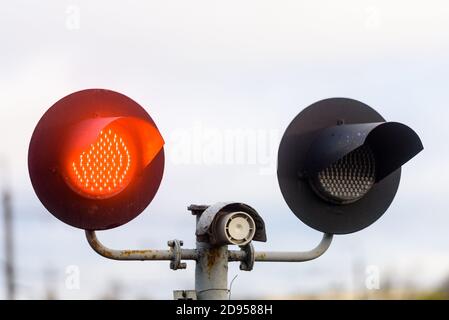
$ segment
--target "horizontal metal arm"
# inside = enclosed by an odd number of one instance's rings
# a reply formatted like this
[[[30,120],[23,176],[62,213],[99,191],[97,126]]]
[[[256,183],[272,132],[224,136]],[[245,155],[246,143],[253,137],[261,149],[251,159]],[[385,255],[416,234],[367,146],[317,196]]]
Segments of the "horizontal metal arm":
[[[87,240],[93,250],[103,257],[115,260],[137,260],[141,261],[148,260],[169,260],[173,262],[172,269],[176,269],[185,268],[185,264],[181,264],[181,260],[198,260],[198,253],[196,249],[181,249],[177,240],[169,241],[170,249],[166,250],[156,250],[152,249],[140,250],[116,250],[105,247],[98,239],[95,232],[86,230],[85,232]],[[302,262],[315,259],[322,255],[329,247],[332,241],[333,234],[324,234],[322,239],[318,246],[309,251],[301,252],[264,251],[258,252],[254,252],[254,261],[269,262]],[[244,250],[228,250],[228,261],[246,261],[248,258],[248,252]]]
[[[303,252],[273,252],[269,251],[265,252],[256,252],[255,257],[255,261],[262,261],[293,262],[302,262],[312,260],[317,258],[324,254],[330,246],[333,238],[333,234],[324,234],[322,239],[320,243],[313,249],[309,251]]]
[[[279,251],[255,252],[254,257],[254,261],[269,262],[302,262],[312,260],[317,258],[327,251],[331,243],[333,238],[333,234],[324,234],[322,239],[320,243],[313,249],[309,251],[301,252],[285,252]],[[244,250],[238,251],[233,250],[228,252],[229,256],[229,261],[245,261],[247,254]]]
[[[87,240],[92,249],[100,255],[106,258],[117,260],[169,260],[173,261],[180,260],[197,260],[198,254],[195,249],[182,249],[176,250],[175,246],[168,250],[155,250],[151,249],[143,250],[116,250],[105,247],[98,239],[95,232],[86,230],[85,232]]]

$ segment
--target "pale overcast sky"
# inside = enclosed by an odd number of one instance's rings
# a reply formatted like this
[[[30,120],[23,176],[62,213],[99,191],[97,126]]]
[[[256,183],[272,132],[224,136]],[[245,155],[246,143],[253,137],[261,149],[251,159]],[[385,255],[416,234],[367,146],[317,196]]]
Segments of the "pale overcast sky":
[[[171,271],[167,262],[123,262],[109,261],[95,254],[87,245],[83,231],[64,225],[47,213],[33,192],[27,172],[27,150],[32,131],[43,113],[55,102],[69,93],[86,88],[107,88],[127,95],[144,106],[156,122],[166,141],[167,158],[165,174],[158,194],[144,213],[127,225],[100,234],[101,239],[113,248],[165,248],[167,239],[183,238],[186,247],[194,246],[194,219],[185,209],[191,203],[211,203],[225,200],[245,202],[256,208],[267,223],[268,243],[254,245],[260,249],[308,250],[318,242],[321,235],[300,222],[289,210],[280,193],[275,173],[277,146],[284,130],[296,114],[315,101],[336,96],[358,99],[374,107],[387,119],[406,123],[422,137],[425,150],[404,167],[400,189],[390,209],[376,224],[356,234],[337,237],[327,253],[315,261],[300,264],[258,263],[252,272],[239,272],[236,262],[230,267],[229,278],[239,275],[233,285],[233,298],[262,297],[325,291],[337,287],[349,290],[363,287],[363,269],[371,264],[378,267],[384,280],[392,273],[400,285],[433,286],[449,273],[449,217],[447,213],[448,145],[449,9],[448,1],[194,1],[14,1],[3,3],[0,10],[0,133],[1,183],[12,187],[14,202],[19,298],[44,298],[46,281],[59,298],[93,298],[103,296],[119,287],[123,298],[172,298],[172,289],[193,289],[194,264],[189,262],[187,270]],[[70,290],[65,283],[67,266],[76,265],[80,271],[80,290]],[[230,136],[249,137],[256,134],[257,140],[243,138],[243,148],[223,142]],[[354,277],[354,266],[361,266],[362,278]],[[229,149],[234,151],[235,158],[224,159]],[[3,273],[0,277],[0,288],[4,285]]]

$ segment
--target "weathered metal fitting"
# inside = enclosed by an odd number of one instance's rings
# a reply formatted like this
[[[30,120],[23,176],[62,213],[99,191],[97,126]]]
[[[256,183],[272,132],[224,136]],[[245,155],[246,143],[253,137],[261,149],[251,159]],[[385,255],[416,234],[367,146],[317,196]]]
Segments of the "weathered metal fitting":
[[[170,263],[170,268],[173,270],[182,269],[186,269],[187,266],[186,263],[181,262],[182,255],[181,246],[183,246],[183,242],[184,241],[175,239],[173,240],[169,240],[167,243],[169,247],[170,247],[173,254],[172,255],[172,259]]]
[[[252,242],[251,242],[241,247],[241,251],[243,251],[247,254],[245,254],[245,258],[241,261],[240,266],[240,270],[245,271],[250,271],[253,269],[255,260],[255,251]]]

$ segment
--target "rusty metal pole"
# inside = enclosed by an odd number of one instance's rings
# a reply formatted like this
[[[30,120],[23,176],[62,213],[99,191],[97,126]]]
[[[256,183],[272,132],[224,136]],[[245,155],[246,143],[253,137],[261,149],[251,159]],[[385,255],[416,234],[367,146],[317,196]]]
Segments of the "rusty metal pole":
[[[196,300],[229,300],[228,279],[228,255],[229,253],[227,245],[215,246],[206,241],[200,241],[197,235],[196,245],[197,257],[195,271],[195,284]],[[198,225],[201,215],[208,206],[198,205],[192,205],[187,208],[196,218],[196,227]]]
[[[195,289],[198,300],[229,300],[228,281],[228,249],[227,245],[215,247],[205,242],[197,242],[196,246],[198,254],[198,259],[196,263],[195,276]]]

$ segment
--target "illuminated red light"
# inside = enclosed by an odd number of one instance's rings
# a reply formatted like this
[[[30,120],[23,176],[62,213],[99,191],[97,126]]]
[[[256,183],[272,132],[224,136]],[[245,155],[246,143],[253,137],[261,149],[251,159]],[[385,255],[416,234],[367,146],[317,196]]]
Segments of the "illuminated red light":
[[[141,106],[131,99],[117,92],[101,89],[88,89],[71,94],[58,101],[45,113],[37,125],[30,142],[28,161],[30,176],[35,192],[45,207],[59,219],[73,226],[88,230],[101,230],[116,227],[130,221],[143,211],[152,200],[158,189],[163,175],[164,165],[164,141],[152,118]]]
[[[77,192],[88,197],[105,198],[113,196],[125,188],[131,180],[133,176],[134,165],[130,151],[130,141],[126,141],[110,128],[100,132],[98,138],[90,146],[71,162],[71,168],[68,170],[69,174],[69,185]]]
[[[135,175],[146,167],[162,148],[164,142],[157,129],[146,122],[133,117],[106,117],[85,120],[71,127],[65,138],[65,146],[60,155],[60,161],[66,182],[70,188],[83,197],[99,199],[106,199],[114,196],[123,191],[131,182]]]

